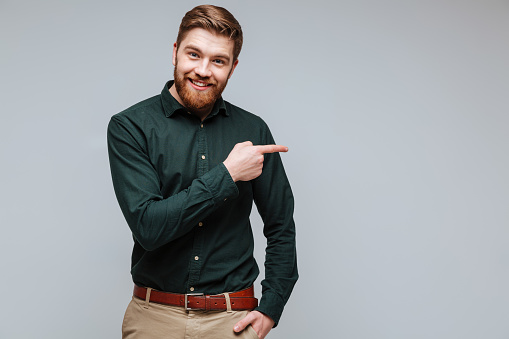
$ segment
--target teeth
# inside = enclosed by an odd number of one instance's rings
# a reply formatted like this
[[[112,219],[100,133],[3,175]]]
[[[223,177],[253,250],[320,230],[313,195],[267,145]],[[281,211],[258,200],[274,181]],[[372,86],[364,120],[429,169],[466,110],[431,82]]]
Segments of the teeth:
[[[192,80],[192,83],[198,86],[203,87],[207,86],[207,84],[200,82]]]

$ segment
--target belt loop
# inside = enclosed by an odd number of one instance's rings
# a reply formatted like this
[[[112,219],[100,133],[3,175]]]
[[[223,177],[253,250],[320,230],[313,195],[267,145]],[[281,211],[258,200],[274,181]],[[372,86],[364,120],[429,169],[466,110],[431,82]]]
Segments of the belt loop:
[[[152,288],[148,287],[146,293],[145,304],[144,308],[146,309],[150,308],[149,307],[150,296]]]
[[[225,296],[226,301],[227,313],[231,313],[232,311],[231,306],[230,297],[228,292],[226,292],[222,294]]]

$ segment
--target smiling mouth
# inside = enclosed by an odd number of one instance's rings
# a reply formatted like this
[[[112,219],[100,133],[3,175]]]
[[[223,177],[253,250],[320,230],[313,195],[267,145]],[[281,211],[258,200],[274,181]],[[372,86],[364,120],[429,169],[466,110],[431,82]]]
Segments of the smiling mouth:
[[[196,86],[202,88],[204,88],[212,86],[212,84],[209,84],[196,80],[189,79],[190,82]]]

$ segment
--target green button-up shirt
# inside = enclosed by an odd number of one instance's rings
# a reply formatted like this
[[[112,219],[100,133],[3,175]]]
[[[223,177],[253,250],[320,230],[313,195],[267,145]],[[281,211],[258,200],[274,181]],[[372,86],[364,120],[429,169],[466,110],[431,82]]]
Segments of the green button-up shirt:
[[[168,91],[173,82],[169,81],[160,94],[143,101],[113,116],[108,127],[108,149],[114,188],[120,207],[133,234],[134,242],[131,274],[136,284],[167,292],[216,294],[241,290],[252,285],[260,271],[253,256],[254,241],[249,218],[253,199],[264,223],[264,234],[267,239],[265,266],[265,278],[262,282],[262,296],[258,310],[268,315],[277,323],[298,277],[296,259],[293,195],[278,153],[265,155],[263,171],[259,177],[249,182],[234,182],[223,163],[237,142],[251,141],[256,145],[275,144],[270,132],[262,119],[225,101],[220,98],[204,121],[186,111]]]

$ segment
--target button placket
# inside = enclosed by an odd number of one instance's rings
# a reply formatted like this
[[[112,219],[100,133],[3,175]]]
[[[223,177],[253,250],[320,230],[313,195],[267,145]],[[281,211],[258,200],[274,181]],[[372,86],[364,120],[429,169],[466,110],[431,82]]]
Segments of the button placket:
[[[198,130],[197,128],[198,150],[198,158],[199,156],[198,165],[198,176],[203,176],[209,169],[209,158],[207,141],[207,137],[205,131],[204,124],[200,123]]]
[[[200,260],[205,236],[204,231],[201,227],[204,225],[203,221],[198,221],[198,227],[194,233],[194,238],[189,267],[189,278],[188,282],[189,290],[192,292],[199,288],[200,282],[199,278],[201,274],[202,264],[203,260]],[[202,176],[209,171],[209,159],[207,139],[203,122],[200,123],[196,130],[198,151],[197,177]]]

